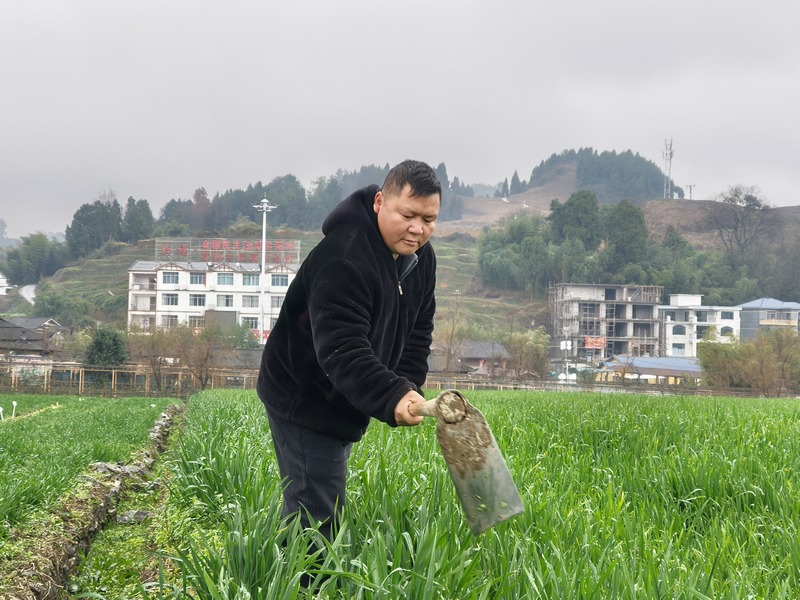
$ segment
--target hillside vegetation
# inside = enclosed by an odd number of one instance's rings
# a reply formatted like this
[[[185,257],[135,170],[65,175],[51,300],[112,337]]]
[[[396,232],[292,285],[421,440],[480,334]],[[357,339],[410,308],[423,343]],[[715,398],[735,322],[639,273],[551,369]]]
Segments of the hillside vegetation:
[[[682,243],[707,254],[670,259],[665,266],[635,268],[634,263],[645,256],[620,256],[619,277],[658,278],[680,261],[683,274],[668,279],[677,292],[706,294],[708,289],[696,275],[702,269],[717,274],[716,289],[730,281],[742,280],[740,296],[758,292],[763,282],[764,289],[792,291],[794,287],[779,284],[776,277],[792,277],[790,270],[779,274],[775,264],[796,264],[799,206],[771,209],[781,224],[780,234],[767,239],[769,249],[751,247],[746,254],[721,257],[725,250],[718,231],[709,225],[709,215],[719,203],[711,200],[663,199],[663,174],[655,164],[628,150],[620,153],[583,148],[555,154],[534,167],[527,182],[515,175],[491,196],[474,197],[472,186],[466,186],[455,177],[451,183],[443,163],[436,168],[441,180],[449,185],[449,205],[459,207],[440,220],[433,242],[439,259],[438,295],[440,314],[453,307],[480,337],[496,337],[514,327],[547,324],[546,288],[550,283],[582,279],[582,269],[569,268],[567,258],[584,256],[579,248],[559,248],[569,239],[549,239],[546,231],[553,206],[564,206],[580,190],[590,190],[600,204],[602,213],[611,214],[620,200],[630,200],[642,214],[649,244]],[[157,220],[150,219],[148,238],[138,242],[109,241],[47,277],[13,283],[38,283],[36,306],[32,307],[16,296],[0,297],[0,314],[50,316],[72,328],[84,328],[102,323],[125,327],[127,304],[127,270],[135,260],[154,258],[154,237],[194,235],[259,238],[261,218],[252,205],[265,195],[280,206],[268,216],[279,228],[269,230],[268,237],[299,239],[304,254],[322,237],[317,226],[330,206],[353,188],[381,177],[389,166],[364,167],[359,171],[321,179],[307,192],[293,176],[277,178],[268,185],[256,184],[209,198],[201,187],[192,200],[171,200]],[[479,268],[480,241],[490,229],[507,227],[521,217],[537,218],[546,253],[527,267],[528,275],[518,270],[511,286],[497,285],[495,274]],[[115,200],[99,200],[91,206],[95,212],[122,214],[122,238],[134,238],[148,228],[131,218],[147,211],[146,201],[130,201],[126,210],[121,212]],[[45,253],[47,240],[30,239],[6,266],[24,266],[30,258]],[[50,256],[69,258],[67,246],[51,243]],[[596,249],[584,249],[601,258],[609,256],[607,239]],[[618,251],[632,245],[622,230],[617,241]],[[532,273],[541,275],[535,284],[519,284]],[[296,221],[309,231],[293,228],[286,224]],[[504,262],[512,250],[500,248]],[[594,258],[588,253],[573,266]],[[682,196],[682,189],[674,187],[676,196]],[[455,188],[462,194],[453,199]],[[110,231],[105,239],[116,239]]]

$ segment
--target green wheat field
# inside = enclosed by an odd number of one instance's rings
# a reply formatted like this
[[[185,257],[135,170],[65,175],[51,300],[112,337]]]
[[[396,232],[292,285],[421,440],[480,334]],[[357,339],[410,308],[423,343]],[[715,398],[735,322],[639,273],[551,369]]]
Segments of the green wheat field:
[[[428,419],[420,427],[392,429],[374,422],[363,441],[354,446],[343,522],[334,541],[328,544],[313,530],[280,519],[280,484],[263,407],[251,391],[210,391],[191,397],[180,431],[174,433],[157,475],[166,483],[155,516],[146,529],[147,545],[162,567],[137,581],[120,583],[104,532],[82,565],[75,597],[232,599],[297,598],[521,599],[526,598],[795,598],[800,587],[800,407],[797,400],[671,397],[624,394],[474,391],[466,397],[485,414],[523,497],[525,513],[476,537],[470,533],[435,438],[435,423]],[[23,520],[15,480],[8,477],[9,453],[19,437],[6,419],[0,429],[0,519],[6,526]],[[39,430],[32,425],[23,435],[34,438]]]

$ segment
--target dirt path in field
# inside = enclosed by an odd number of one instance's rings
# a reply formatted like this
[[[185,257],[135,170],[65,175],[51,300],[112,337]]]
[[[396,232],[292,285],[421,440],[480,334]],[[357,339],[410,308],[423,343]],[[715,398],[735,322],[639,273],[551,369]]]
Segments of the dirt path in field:
[[[32,417],[46,411],[61,408],[61,404],[57,403],[56,404],[45,407],[31,412],[13,416],[14,417],[8,417],[3,419],[0,424],[16,420],[21,419]]]
[[[58,600],[65,597],[68,580],[96,534],[115,517],[121,491],[128,485],[136,481],[143,482],[148,476],[157,457],[166,447],[169,434],[176,416],[183,410],[183,405],[173,405],[166,409],[150,433],[152,444],[150,449],[126,465],[95,463],[72,492],[51,510],[48,519],[14,530],[11,535],[17,553],[7,558],[0,567],[0,600]]]

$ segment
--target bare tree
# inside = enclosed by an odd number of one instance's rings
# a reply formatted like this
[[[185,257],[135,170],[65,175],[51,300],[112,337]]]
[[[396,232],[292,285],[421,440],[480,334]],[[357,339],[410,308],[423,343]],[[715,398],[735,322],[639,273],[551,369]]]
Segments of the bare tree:
[[[169,363],[169,359],[175,355],[176,341],[174,336],[170,334],[170,329],[158,328],[151,332],[132,331],[128,338],[128,349],[131,359],[138,363],[143,363],[149,365],[153,379],[153,386],[157,389],[161,389],[163,378],[163,369]]]
[[[744,253],[758,241],[773,235],[780,224],[777,216],[768,204],[760,196],[757,187],[737,185],[731,187],[717,198],[717,202],[706,209],[706,222],[708,226],[716,230],[723,244],[728,252],[738,251]]]
[[[469,328],[462,311],[460,302],[461,292],[456,290],[452,301],[448,307],[440,312],[440,316],[435,329],[442,348],[446,354],[445,371],[450,372],[454,371],[461,354],[463,343],[467,337]]]
[[[207,322],[205,327],[198,332],[188,326],[182,325],[172,328],[171,333],[176,336],[178,343],[176,351],[180,364],[189,370],[199,384],[201,389],[205,389],[211,380],[211,374],[216,362],[216,353],[220,348],[220,343],[222,339],[222,334],[217,325]]]

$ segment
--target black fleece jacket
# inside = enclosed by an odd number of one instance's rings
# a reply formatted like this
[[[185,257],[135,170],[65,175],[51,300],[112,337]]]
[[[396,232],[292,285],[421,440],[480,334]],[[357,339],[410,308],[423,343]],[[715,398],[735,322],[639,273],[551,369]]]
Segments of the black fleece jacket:
[[[357,441],[363,436],[371,416],[395,427],[394,407],[409,390],[419,390],[426,378],[433,327],[436,259],[432,246],[428,243],[411,256],[394,258],[381,237],[372,204],[379,187],[369,186],[354,193],[343,201],[329,214],[322,227],[325,236],[304,261],[288,290],[278,319],[270,334],[263,353],[257,385],[258,394],[271,415],[350,441]]]

